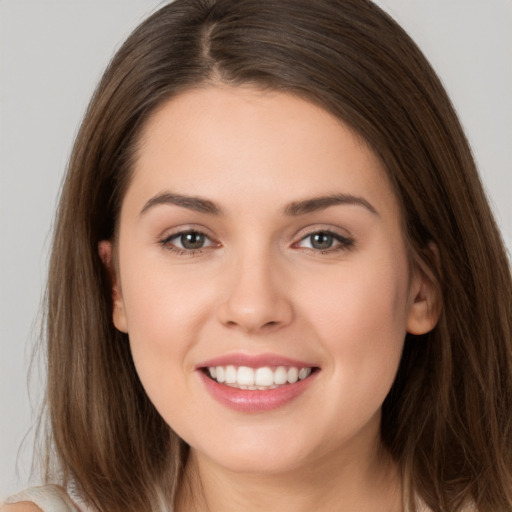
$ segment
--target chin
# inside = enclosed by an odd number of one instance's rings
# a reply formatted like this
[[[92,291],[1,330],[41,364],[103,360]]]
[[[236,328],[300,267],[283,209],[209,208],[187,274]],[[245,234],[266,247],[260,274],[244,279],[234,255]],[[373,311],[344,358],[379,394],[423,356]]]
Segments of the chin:
[[[323,451],[330,451],[329,447],[322,446],[311,442],[311,437],[305,435],[299,431],[295,431],[290,436],[290,429],[282,427],[278,428],[259,428],[248,431],[244,429],[231,431],[224,439],[205,439],[195,448],[193,443],[190,447],[199,459],[205,458],[212,463],[229,471],[242,474],[277,475],[296,470],[317,459]]]
[[[270,450],[261,450],[253,451],[244,449],[242,450],[219,454],[219,456],[212,459],[215,464],[224,468],[229,471],[239,474],[266,475],[270,476],[288,473],[297,469],[305,464],[305,460],[296,454],[289,453],[284,450],[277,452]]]

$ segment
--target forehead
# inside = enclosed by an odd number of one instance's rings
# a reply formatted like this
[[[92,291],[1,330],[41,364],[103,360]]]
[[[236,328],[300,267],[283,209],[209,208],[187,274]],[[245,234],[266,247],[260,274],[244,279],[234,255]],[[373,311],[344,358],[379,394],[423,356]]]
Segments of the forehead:
[[[207,196],[220,200],[238,195],[277,195],[284,201],[292,201],[304,195],[325,195],[332,193],[370,194],[383,209],[396,202],[387,175],[379,159],[362,138],[337,118],[322,108],[295,95],[276,91],[264,91],[251,87],[212,86],[187,91],[167,101],[151,116],[142,133],[135,162],[133,180],[128,192],[136,192],[142,199],[167,189],[180,193]]]

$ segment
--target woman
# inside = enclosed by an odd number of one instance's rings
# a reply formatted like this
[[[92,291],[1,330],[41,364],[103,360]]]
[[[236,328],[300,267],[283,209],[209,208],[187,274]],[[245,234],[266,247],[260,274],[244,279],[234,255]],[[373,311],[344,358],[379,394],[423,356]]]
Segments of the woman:
[[[175,1],[144,22],[120,49],[100,83],[78,136],[61,198],[49,276],[47,327],[49,365],[47,403],[50,431],[48,482],[59,482],[94,510],[306,510],[457,510],[503,511],[512,509],[510,428],[512,288],[508,262],[461,128],[440,82],[410,38],[372,3],[364,1],[304,0]],[[35,500],[30,492],[11,501]],[[18,502],[11,510],[32,507]]]

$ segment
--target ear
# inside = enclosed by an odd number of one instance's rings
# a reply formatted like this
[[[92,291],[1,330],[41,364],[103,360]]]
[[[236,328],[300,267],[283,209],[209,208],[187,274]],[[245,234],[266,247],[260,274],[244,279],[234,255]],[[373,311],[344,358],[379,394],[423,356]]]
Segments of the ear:
[[[413,274],[410,285],[409,308],[407,322],[407,332],[416,335],[421,335],[430,332],[436,325],[439,319],[442,308],[442,300],[439,283],[433,271],[421,257],[417,256],[414,263]],[[432,253],[432,259],[439,265],[439,254],[437,248],[434,244],[430,244],[429,248]]]
[[[128,333],[127,322],[124,303],[123,299],[118,275],[115,268],[113,254],[114,249],[111,241],[105,240],[99,242],[98,247],[99,255],[108,274],[110,279],[113,308],[113,322],[115,327],[120,331]]]

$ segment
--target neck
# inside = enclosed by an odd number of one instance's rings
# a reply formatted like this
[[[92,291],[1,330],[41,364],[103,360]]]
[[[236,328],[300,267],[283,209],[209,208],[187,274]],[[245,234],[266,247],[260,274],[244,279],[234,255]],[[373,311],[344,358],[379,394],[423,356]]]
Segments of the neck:
[[[192,450],[185,469],[184,482],[178,501],[177,512],[233,512],[243,510],[254,512],[309,512],[313,509],[317,512],[373,512],[377,509],[381,512],[399,512],[403,511],[400,471],[387,452],[381,446],[376,446],[369,457],[347,457],[347,454],[330,454],[313,462],[283,473],[275,474],[259,474],[234,472],[222,467]]]

